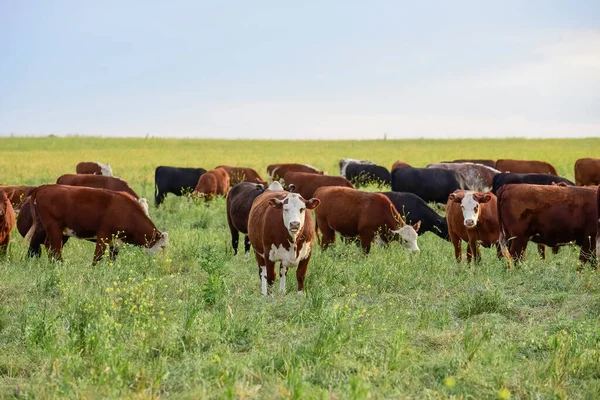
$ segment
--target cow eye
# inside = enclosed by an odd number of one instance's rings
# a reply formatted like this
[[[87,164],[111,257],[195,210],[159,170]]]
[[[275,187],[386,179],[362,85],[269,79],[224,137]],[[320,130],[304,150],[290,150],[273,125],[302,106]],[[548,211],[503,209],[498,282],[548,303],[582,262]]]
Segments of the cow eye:
[[[475,212],[476,213],[477,213],[479,208],[477,205],[474,210]]]

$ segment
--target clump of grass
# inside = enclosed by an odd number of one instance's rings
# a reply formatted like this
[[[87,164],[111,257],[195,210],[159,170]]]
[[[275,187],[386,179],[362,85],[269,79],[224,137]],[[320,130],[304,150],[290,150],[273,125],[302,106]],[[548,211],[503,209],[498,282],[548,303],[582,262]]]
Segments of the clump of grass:
[[[481,314],[488,313],[496,313],[509,317],[514,311],[508,301],[498,289],[485,287],[478,287],[470,289],[464,294],[459,297],[455,310],[455,315],[460,318],[465,319]]]

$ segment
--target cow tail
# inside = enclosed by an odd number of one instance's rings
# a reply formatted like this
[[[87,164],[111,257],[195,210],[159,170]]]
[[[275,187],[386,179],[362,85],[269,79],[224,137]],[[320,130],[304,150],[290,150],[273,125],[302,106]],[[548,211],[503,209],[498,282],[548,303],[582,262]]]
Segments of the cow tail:
[[[36,199],[38,188],[35,188],[30,194],[30,200],[29,204],[31,216],[33,222],[32,225],[27,233],[24,238],[25,243],[30,243],[34,234],[38,227],[37,209]]]
[[[501,199],[505,188],[501,188],[498,192],[497,201],[497,212],[499,228],[499,244],[501,248],[501,251],[507,261],[507,268],[511,269],[513,265],[513,261],[507,246],[506,239],[506,232],[501,213],[502,206],[501,205]]]
[[[159,168],[158,166],[155,170],[155,182],[154,189],[155,203],[155,207],[158,207],[159,203],[157,202],[159,201],[158,197],[159,193],[158,188],[158,174]]]

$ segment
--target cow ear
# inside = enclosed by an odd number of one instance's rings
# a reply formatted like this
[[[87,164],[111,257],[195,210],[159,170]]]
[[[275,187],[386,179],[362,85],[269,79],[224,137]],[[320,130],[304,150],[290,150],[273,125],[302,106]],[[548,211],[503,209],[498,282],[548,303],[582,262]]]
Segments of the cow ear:
[[[306,202],[306,208],[311,210],[316,208],[320,203],[320,200],[317,198],[312,198]]]
[[[12,201],[12,199],[14,195],[16,192],[16,190],[14,190],[10,192],[7,196],[8,200],[11,201]]]
[[[457,203],[461,203],[462,200],[464,196],[464,193],[463,196],[459,195],[463,193],[458,193],[454,192],[449,195],[449,200],[450,200]]]
[[[273,198],[269,200],[269,205],[277,209],[281,209],[283,206],[283,201],[280,200],[276,198]]]
[[[288,184],[288,191],[291,192],[295,192],[296,190],[296,186],[294,184],[290,184],[289,186]]]
[[[491,196],[490,193],[485,193],[484,195],[480,197],[479,202],[480,203],[486,203],[490,201],[491,200]]]
[[[262,193],[265,189],[264,185],[259,183],[260,184],[256,184],[256,190]]]
[[[415,224],[413,226],[413,230],[414,228],[415,232],[418,232],[419,230],[421,225],[421,221],[420,220]]]

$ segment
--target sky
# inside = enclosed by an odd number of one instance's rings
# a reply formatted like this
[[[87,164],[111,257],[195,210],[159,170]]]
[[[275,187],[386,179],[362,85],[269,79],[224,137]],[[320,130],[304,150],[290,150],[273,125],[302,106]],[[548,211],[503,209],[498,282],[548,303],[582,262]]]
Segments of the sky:
[[[504,137],[600,137],[600,1],[537,0],[473,1],[280,1],[174,0],[170,1],[0,0],[0,135],[66,135],[284,139],[358,139]]]

